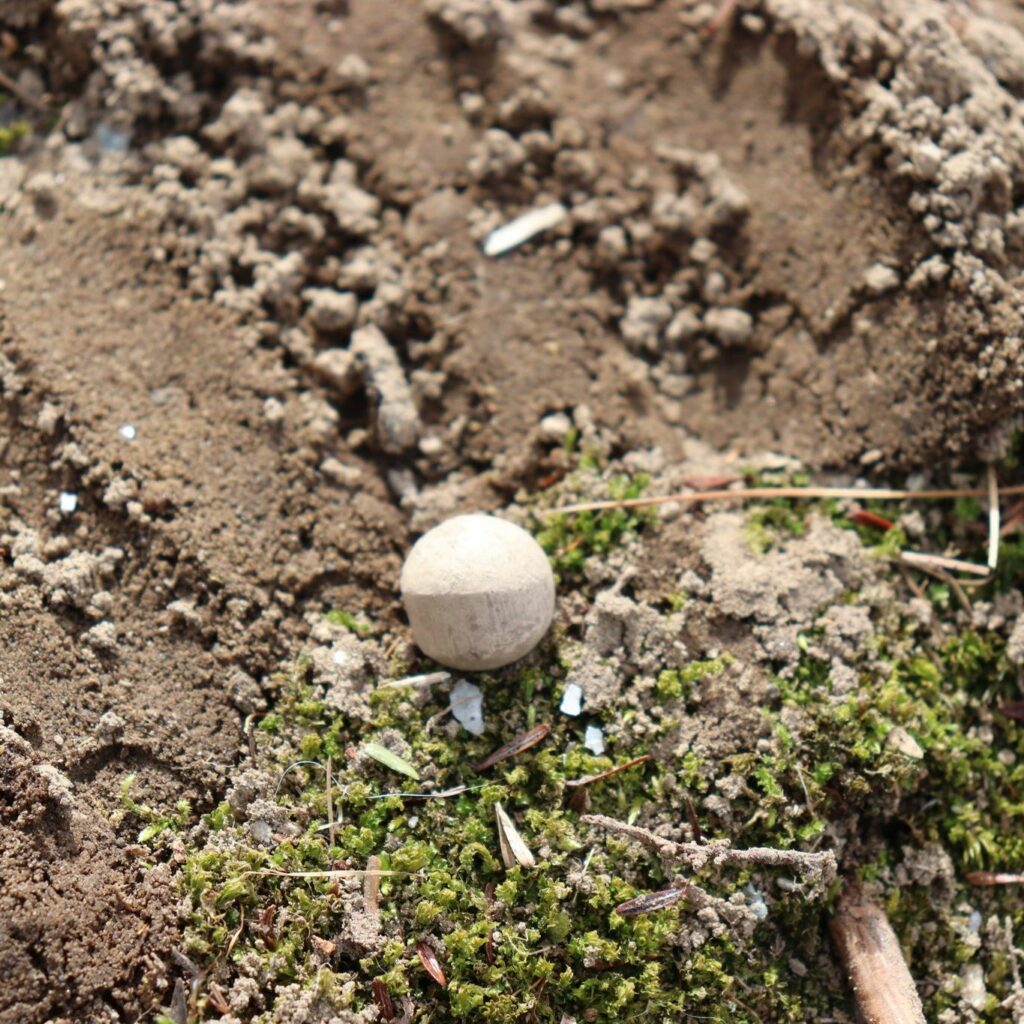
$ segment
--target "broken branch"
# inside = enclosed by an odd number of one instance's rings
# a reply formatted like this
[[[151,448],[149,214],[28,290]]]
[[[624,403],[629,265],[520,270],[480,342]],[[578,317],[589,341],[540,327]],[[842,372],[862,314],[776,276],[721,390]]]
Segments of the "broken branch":
[[[829,926],[832,937],[853,989],[857,1007],[865,1024],[926,1024],[922,1005],[896,936],[883,910],[854,888],[844,893]]]

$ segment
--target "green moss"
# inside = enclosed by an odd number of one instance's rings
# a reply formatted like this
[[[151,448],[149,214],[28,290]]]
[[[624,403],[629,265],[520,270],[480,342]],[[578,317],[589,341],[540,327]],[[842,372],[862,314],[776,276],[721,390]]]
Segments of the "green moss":
[[[784,874],[706,869],[691,879],[724,896],[749,888],[767,902],[769,918],[749,943],[726,930],[687,944],[700,924],[685,901],[660,913],[622,918],[613,909],[627,898],[672,884],[676,876],[633,844],[589,833],[578,820],[581,807],[633,821],[653,806],[671,808],[674,818],[741,846],[822,848],[837,831],[849,837],[843,873],[883,886],[888,911],[912,958],[939,966],[928,1018],[957,1005],[952,981],[967,951],[963,929],[925,886],[891,884],[906,847],[936,842],[951,855],[958,878],[974,866],[1013,867],[1024,857],[1024,734],[994,710],[1015,692],[1016,680],[997,635],[952,631],[938,648],[914,639],[911,625],[887,611],[878,648],[865,652],[859,678],[839,689],[811,631],[801,638],[799,663],[776,679],[776,693],[764,711],[773,737],[719,762],[676,747],[671,722],[695,711],[679,705],[730,664],[728,655],[655,674],[650,708],[618,707],[607,756],[595,757],[582,746],[582,722],[557,713],[568,667],[560,636],[549,638],[532,664],[479,675],[492,732],[481,739],[436,724],[447,706],[443,694],[374,691],[370,723],[318,703],[304,662],[275,679],[277,702],[257,733],[257,766],[283,775],[277,798],[298,830],[261,847],[222,804],[209,813],[188,846],[180,883],[190,905],[187,951],[222,988],[231,982],[241,957],[258,961],[268,974],[262,1023],[273,1021],[276,990],[291,981],[316,988],[327,1005],[358,1010],[372,1003],[371,981],[381,979],[395,1000],[410,996],[418,1024],[462,1021],[559,1023],[563,1014],[594,1022],[685,1020],[792,1023],[850,1017],[849,993],[834,964],[822,914]],[[587,559],[603,556],[651,520],[616,510],[616,516],[536,518],[534,524],[563,579],[580,588]],[[380,858],[381,944],[369,950],[340,943],[332,956],[317,953],[313,939],[339,940],[363,881],[311,873],[365,868],[370,857]],[[497,841],[493,804],[500,799],[538,861],[537,867],[504,869]],[[552,727],[546,741],[480,775],[471,768],[500,744],[542,721]],[[424,780],[413,782],[358,754],[369,742],[388,747],[387,729],[400,734],[402,755]],[[771,504],[758,521],[774,545],[804,529],[803,512]],[[643,752],[657,757],[581,791],[566,782],[605,770]],[[450,984],[444,990],[428,976],[415,950],[420,940],[436,949]],[[990,995],[1005,996],[1009,966],[992,955],[985,963]],[[729,777],[728,824],[700,799]],[[472,787],[448,799],[416,800],[402,791],[462,786]],[[856,527],[868,546],[902,543],[897,532]],[[324,764],[332,760],[333,845],[322,827],[328,816]],[[921,756],[908,756],[890,738],[898,727],[919,743]],[[621,478],[612,484],[622,495],[639,494],[645,482]]]
[[[719,676],[734,659],[728,653],[718,658],[704,661],[695,661],[680,669],[665,670],[658,675],[655,685],[655,691],[661,700],[688,699],[692,696],[694,685],[703,679]]]
[[[783,499],[779,499],[768,504],[754,505],[748,509],[745,527],[745,536],[749,548],[756,553],[763,554],[780,544],[787,538],[805,536],[807,528],[805,508],[798,508],[794,502]]]
[[[550,558],[557,577],[563,582],[580,580],[587,560],[592,557],[605,555],[643,527],[656,521],[652,510],[616,508],[570,514],[545,515],[541,510],[536,513],[532,525],[536,538]],[[644,474],[634,476],[618,475],[606,481],[604,497],[592,500],[630,500],[641,496],[650,481]],[[558,492],[559,503],[569,503],[574,490],[581,487],[581,480],[570,478]]]
[[[19,142],[31,133],[31,125],[26,121],[20,119],[4,125],[0,125],[0,158],[13,151]]]
[[[163,812],[135,801],[130,794],[135,782],[135,775],[129,774],[123,781],[120,788],[120,799],[125,816],[130,816],[148,823],[138,834],[137,841],[141,843],[151,842],[167,832],[185,828],[190,820],[192,812],[190,801],[182,799],[177,802],[173,812]]]
[[[359,637],[368,636],[372,631],[372,626],[359,622],[355,616],[348,612],[340,609],[332,609],[324,615],[325,620],[335,625],[340,625]]]

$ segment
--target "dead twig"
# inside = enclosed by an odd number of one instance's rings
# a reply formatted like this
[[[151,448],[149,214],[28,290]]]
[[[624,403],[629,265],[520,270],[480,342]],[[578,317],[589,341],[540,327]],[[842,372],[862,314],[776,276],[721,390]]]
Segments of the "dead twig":
[[[652,754],[643,754],[622,764],[591,775],[571,780],[566,780],[563,784],[567,787],[575,787],[586,786],[613,776],[632,767],[652,760]]]
[[[851,983],[859,1012],[865,1024],[925,1024],[923,1008],[896,936],[882,909],[855,888],[844,893],[829,926],[833,941]]]
[[[603,815],[584,815],[581,820],[587,823],[631,838],[652,850],[664,859],[683,862],[697,872],[709,864],[716,866],[726,864],[743,866],[756,864],[765,866],[794,868],[819,891],[824,892],[836,878],[837,864],[834,853],[830,851],[815,853],[767,848],[735,849],[720,841],[678,843],[661,837],[639,826],[631,825]]]
[[[502,761],[516,756],[544,740],[549,734],[551,730],[550,725],[542,723],[521,734],[511,741],[493,752],[484,760],[473,766],[473,770],[478,773],[482,773]]]
[[[939,565],[932,565],[926,557],[916,562],[913,567],[949,586],[962,608],[969,613],[972,611],[972,605],[962,586],[963,581],[958,580]],[[903,560],[903,556],[909,554],[919,554],[911,552],[904,552],[898,562],[905,573],[907,564]],[[987,581],[987,575],[985,580],[971,581],[971,585],[976,582],[981,583]]]
[[[843,499],[888,501],[949,500],[964,497],[986,497],[989,489],[967,488],[937,489],[913,491],[899,489],[823,487],[760,487],[732,490],[712,490],[628,499],[610,500],[582,503],[543,510],[545,516],[623,508],[637,508],[669,503],[694,504],[719,501],[744,501],[780,498],[799,499]],[[1024,484],[1001,489],[1002,496],[1024,495]]]
[[[0,71],[0,86],[16,98],[22,105],[30,108],[38,112],[42,112],[46,109],[46,105],[30,95],[18,85],[16,81],[2,71]]]

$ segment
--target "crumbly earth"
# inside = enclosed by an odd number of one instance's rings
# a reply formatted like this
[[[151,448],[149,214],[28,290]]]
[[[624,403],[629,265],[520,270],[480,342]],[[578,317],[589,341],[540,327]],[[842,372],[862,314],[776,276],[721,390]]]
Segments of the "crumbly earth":
[[[1,1021],[137,1020],[172,1001],[178,893],[120,797],[127,775],[135,803],[189,818],[216,805],[236,777],[243,721],[269,711],[278,691],[267,680],[305,650],[324,661],[323,613],[340,608],[371,631],[375,654],[362,662],[369,687],[403,628],[394,590],[402,555],[418,532],[457,510],[503,508],[516,517],[584,460],[652,474],[659,490],[742,469],[795,468],[941,479],[971,458],[1002,455],[1020,413],[1024,136],[1024,13],[1010,2],[743,0],[735,6],[674,0],[407,0],[390,4],[252,0],[0,0],[0,622]],[[564,654],[609,722],[628,694],[633,747],[647,737],[670,762],[701,746],[716,831],[738,833],[732,760],[773,741],[759,710],[781,679],[827,664],[838,693],[853,693],[888,657],[866,653],[888,591],[851,610],[848,595],[881,586],[850,533],[813,518],[797,546],[777,546],[775,513],[718,512],[706,519],[670,509],[655,537],[578,564],[562,549]],[[558,200],[569,212],[558,228],[497,260],[480,252],[487,233],[521,213]],[[660,672],[665,693],[697,688],[701,714],[662,734],[648,715]],[[1008,658],[1020,665],[1020,610],[1002,587],[974,627],[1009,639]],[[933,880],[946,871],[913,820],[906,859],[877,870]],[[851,840],[846,808],[830,824],[829,843],[861,868],[878,855],[873,836]],[[949,630],[904,591],[900,615],[936,647]],[[934,543],[945,522],[932,513],[900,522],[915,545]],[[324,697],[337,712],[369,715],[369,697],[338,685]],[[969,851],[970,824],[955,815],[929,841]],[[316,1019],[295,990],[291,1018]],[[955,863],[997,863],[993,850]],[[978,1002],[975,962],[963,983]]]

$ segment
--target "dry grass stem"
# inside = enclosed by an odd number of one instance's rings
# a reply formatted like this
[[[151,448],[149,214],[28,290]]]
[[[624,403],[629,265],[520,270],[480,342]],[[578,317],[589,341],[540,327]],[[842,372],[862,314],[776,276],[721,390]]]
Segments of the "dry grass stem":
[[[332,758],[329,753],[327,760],[326,767],[326,798],[328,821],[328,835],[330,847],[334,847],[336,833],[333,804],[332,785]]]
[[[989,526],[987,557],[987,566],[990,571],[994,571],[998,561],[1000,533],[1000,517],[998,480],[994,466],[988,463],[987,471]]]
[[[450,673],[443,671],[405,677],[380,684],[377,689],[385,689],[407,687],[417,688],[430,686],[447,682],[451,679]]]
[[[947,500],[965,497],[987,497],[989,489],[967,488],[937,489],[913,491],[896,489],[824,487],[759,487],[731,490],[690,491],[669,495],[582,503],[545,510],[544,515],[551,515],[622,508],[637,508],[669,503],[695,504],[718,501],[745,501],[781,498],[804,499],[843,499],[911,501],[916,500]],[[1024,494],[1024,484],[1000,489],[1003,496]]]
[[[381,860],[379,856],[374,855],[368,858],[363,890],[364,902],[366,911],[375,918],[379,916],[380,879],[383,873],[381,869]]]
[[[922,1005],[896,936],[882,909],[857,890],[848,890],[841,898],[836,912],[830,923],[830,933],[853,989],[857,1007],[864,1024],[926,1024]]]

